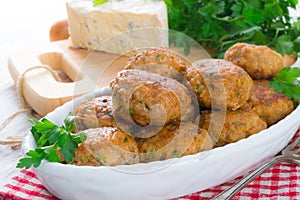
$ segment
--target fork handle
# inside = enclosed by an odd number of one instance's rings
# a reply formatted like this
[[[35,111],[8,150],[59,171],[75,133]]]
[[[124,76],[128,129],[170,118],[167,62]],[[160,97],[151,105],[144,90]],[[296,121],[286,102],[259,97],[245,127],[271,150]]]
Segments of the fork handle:
[[[280,162],[285,161],[289,161],[290,159],[289,157],[285,157],[281,155],[279,156],[273,157],[273,159],[267,161],[259,167],[251,172],[235,184],[216,196],[211,199],[214,200],[228,200],[230,199],[241,190],[249,183],[253,181],[254,179],[260,175],[267,169],[271,167]]]

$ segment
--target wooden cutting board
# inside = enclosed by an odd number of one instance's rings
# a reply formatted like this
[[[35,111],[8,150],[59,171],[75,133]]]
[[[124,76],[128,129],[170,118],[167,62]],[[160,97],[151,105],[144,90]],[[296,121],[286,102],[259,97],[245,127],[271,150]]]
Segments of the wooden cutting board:
[[[70,48],[67,40],[66,40],[40,45],[35,45],[21,49],[10,56],[8,66],[11,75],[16,83],[19,79],[20,75],[27,69],[37,66],[46,65],[50,67],[54,70],[58,70],[64,72],[72,82],[64,82],[56,81],[50,72],[45,69],[33,69],[24,76],[22,87],[24,99],[36,112],[42,116],[53,110],[67,101],[79,96],[90,92],[102,87],[107,86],[117,73],[118,71],[122,70],[124,66],[128,61],[129,57],[117,55],[96,51],[89,51],[81,49]],[[191,61],[195,61],[201,58],[209,58],[208,54],[202,50],[198,49],[191,52],[191,54],[185,58]],[[183,49],[175,48],[171,49],[183,55]]]
[[[29,68],[37,66],[46,65],[50,67],[54,70],[58,70],[63,72],[73,81],[69,82],[64,82],[56,81],[53,75],[45,69],[36,69],[26,73],[22,86],[24,99],[37,113],[43,116],[57,107],[74,98],[92,91],[100,87],[106,86],[119,70],[121,70],[128,60],[128,57],[104,53],[102,52],[90,52],[85,50],[72,48],[68,48],[68,40],[61,41],[42,45],[38,45],[21,49],[10,56],[8,66],[10,74],[16,83],[22,73]]]

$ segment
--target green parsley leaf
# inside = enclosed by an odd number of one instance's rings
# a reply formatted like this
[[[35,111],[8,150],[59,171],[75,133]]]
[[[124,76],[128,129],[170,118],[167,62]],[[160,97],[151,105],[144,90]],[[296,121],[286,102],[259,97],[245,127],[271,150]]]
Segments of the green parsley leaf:
[[[35,139],[37,142],[37,146],[40,147],[47,145],[49,145],[54,144],[57,139],[58,136],[60,131],[60,128],[56,125],[45,118],[40,121],[36,120],[28,120],[34,125],[31,129],[32,134],[33,134]]]
[[[82,132],[78,134],[71,134],[72,140],[78,144],[84,142],[85,141],[87,137],[85,133],[83,132]]]
[[[93,2],[93,6],[97,6],[105,3],[109,1],[107,0],[94,0]]]
[[[55,128],[52,129],[54,130],[50,130],[49,133],[49,138],[48,140],[51,145],[56,143],[56,142],[58,139],[59,135],[61,131],[61,128],[57,127]]]
[[[59,140],[58,144],[60,148],[60,152],[64,155],[64,158],[67,163],[70,163],[74,157],[75,155],[75,151],[78,147],[78,145],[75,141],[74,142],[70,133],[64,133],[66,134],[62,134],[59,136]]]
[[[281,37],[280,35],[276,41],[276,45],[275,43],[276,49],[279,53],[284,54],[286,53],[289,54],[293,53],[294,49],[294,44],[292,40],[290,35],[281,35]]]
[[[34,167],[38,167],[43,159],[46,157],[46,153],[42,149],[38,148],[34,150],[30,150],[26,155],[30,157],[26,158],[24,158],[20,159],[18,165],[17,163],[17,168],[24,168],[28,169],[29,168],[33,165]]]
[[[65,127],[65,128],[68,132],[72,132],[75,131],[76,127],[75,123],[74,125],[74,120],[81,118],[77,116],[71,116],[71,113],[67,114],[69,115],[64,119]]]
[[[41,121],[37,121],[37,119],[34,123],[34,125],[36,129],[38,132],[49,131],[53,129],[53,128],[57,128],[58,126],[51,122],[47,119],[43,118]]]
[[[47,153],[46,158],[47,160],[53,162],[58,162],[60,163],[61,161],[58,155],[57,154],[57,146],[59,145],[55,144],[57,145],[52,145],[45,148],[44,148],[46,155]]]
[[[240,16],[241,12],[242,12],[243,8],[244,7],[242,2],[237,2],[233,4],[230,9],[232,11],[232,15],[233,17],[237,17]]]
[[[64,119],[64,123],[61,127],[55,124],[47,119],[44,118],[40,121],[33,119],[29,120],[33,125],[30,130],[33,135],[38,147],[35,150],[31,150],[26,154],[28,157],[20,159],[16,167],[19,168],[25,168],[27,169],[32,166],[38,167],[43,159],[46,159],[51,162],[62,162],[58,154],[58,149],[60,149],[60,153],[64,156],[64,160],[69,164],[75,156],[75,151],[78,147],[78,144],[83,142],[87,139],[85,133],[73,134],[72,132],[76,130],[76,126],[73,121],[79,117],[73,116],[69,113],[67,117]]]
[[[290,99],[292,99],[291,98],[300,100],[300,80],[299,82],[300,74],[300,69],[298,68],[284,67],[277,76],[273,78],[273,79],[272,83],[271,81],[269,86],[274,89],[277,93],[282,93]]]
[[[300,69],[298,68],[284,67],[275,78],[278,80],[278,79],[288,83],[292,83],[296,81],[300,76]]]
[[[295,51],[300,52],[300,33],[299,33],[299,37],[293,41],[294,42],[294,48],[295,48]],[[300,31],[299,31],[300,32]]]
[[[164,2],[165,2],[168,7],[169,5],[169,7],[173,5],[173,1],[171,0],[164,0]]]
[[[155,156],[155,154],[157,150],[156,149],[155,147],[150,153],[150,155],[153,159]]]
[[[260,11],[254,8],[249,8],[245,10],[244,10],[242,14],[244,16],[244,20],[253,25],[256,25],[261,23],[265,20],[261,15]]]
[[[38,139],[37,144],[38,147],[41,147],[49,145],[48,141],[49,135],[49,133],[45,132],[47,133],[42,134],[40,138]]]

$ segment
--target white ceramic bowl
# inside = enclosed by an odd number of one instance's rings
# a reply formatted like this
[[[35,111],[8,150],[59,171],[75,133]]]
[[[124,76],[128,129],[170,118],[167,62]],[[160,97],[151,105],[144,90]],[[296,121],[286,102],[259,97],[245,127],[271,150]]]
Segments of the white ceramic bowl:
[[[197,154],[169,160],[112,167],[101,166],[101,167],[80,166],[68,165],[43,161],[39,167],[33,169],[44,186],[54,195],[62,199],[132,199],[164,199],[177,197],[206,189],[228,181],[252,169],[265,160],[275,155],[285,147],[294,135],[300,124],[300,106],[289,115],[289,116],[267,129],[246,139],[241,140],[238,142]],[[66,115],[81,101],[96,96],[110,94],[110,88],[105,88],[88,95],[67,103],[50,113],[45,117],[56,123],[61,124]],[[30,133],[25,138],[23,143],[22,150],[24,154],[29,150],[35,148],[35,141]]]

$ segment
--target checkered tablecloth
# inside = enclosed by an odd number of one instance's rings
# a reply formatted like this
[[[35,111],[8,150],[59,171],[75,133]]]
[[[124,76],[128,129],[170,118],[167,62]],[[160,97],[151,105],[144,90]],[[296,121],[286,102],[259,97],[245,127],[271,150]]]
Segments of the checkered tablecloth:
[[[266,199],[295,200],[300,199],[300,165],[285,163],[280,163],[265,172],[246,187],[233,198],[233,200],[240,199],[244,200],[251,199]],[[21,169],[19,175],[12,178],[10,182],[4,185],[0,190],[0,200],[8,199],[19,200],[28,200],[37,199],[54,200],[58,198],[50,194],[37,178],[35,174],[30,170]],[[189,199],[193,200],[204,199],[210,199],[232,185],[242,177],[239,177],[234,180],[204,191],[195,193],[182,197],[176,198],[176,200],[180,200]],[[299,129],[292,141],[293,141],[300,136],[300,129]]]

